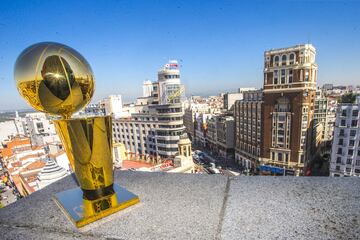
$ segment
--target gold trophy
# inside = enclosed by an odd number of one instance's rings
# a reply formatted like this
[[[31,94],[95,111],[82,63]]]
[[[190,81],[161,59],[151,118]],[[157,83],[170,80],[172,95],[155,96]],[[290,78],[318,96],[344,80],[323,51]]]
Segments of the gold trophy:
[[[23,51],[16,61],[14,75],[19,94],[36,110],[63,117],[54,121],[57,132],[60,137],[66,151],[71,167],[75,174],[80,187],[55,194],[54,199],[58,205],[74,223],[78,228],[139,202],[139,197],[114,183],[113,172],[112,147],[112,120],[110,116],[78,118],[71,118],[72,114],[85,106],[92,98],[95,88],[95,82],[91,68],[87,61],[75,50],[67,46],[57,43],[45,42],[32,45]]]

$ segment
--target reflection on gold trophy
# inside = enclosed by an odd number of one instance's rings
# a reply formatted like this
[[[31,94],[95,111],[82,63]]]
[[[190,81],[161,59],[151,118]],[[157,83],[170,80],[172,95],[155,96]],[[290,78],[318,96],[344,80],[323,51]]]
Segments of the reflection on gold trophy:
[[[61,208],[78,228],[82,226],[139,202],[139,197],[114,183],[112,153],[112,121],[110,116],[101,117],[71,118],[72,114],[85,106],[92,98],[95,87],[93,74],[90,66],[84,58],[75,50],[62,44],[45,42],[33,45],[24,50],[17,59],[15,67],[15,80],[19,92],[29,104],[37,110],[54,115],[61,115],[63,119],[55,120],[54,124],[64,146],[71,166],[74,171],[80,187],[55,194],[55,200]]]

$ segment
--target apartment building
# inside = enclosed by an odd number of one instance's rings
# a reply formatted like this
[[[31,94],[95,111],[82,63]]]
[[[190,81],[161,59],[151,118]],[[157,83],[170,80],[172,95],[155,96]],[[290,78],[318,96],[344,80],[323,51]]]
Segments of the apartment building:
[[[206,146],[211,152],[218,153],[218,147],[217,142],[218,144],[217,132],[218,122],[219,118],[218,115],[211,115],[207,120],[207,127],[206,142]]]
[[[335,119],[335,113],[331,108],[329,103],[329,99],[324,95],[324,91],[318,88],[316,92],[316,95],[314,109],[314,127],[315,127],[320,124],[322,125],[321,137],[322,141],[331,141],[332,139],[334,129]]]
[[[235,162],[244,167],[248,169],[256,166],[258,162],[260,157],[260,153],[262,138],[262,128],[261,121],[263,97],[262,90],[256,90],[252,91],[244,92],[243,100],[235,101],[235,110],[234,114],[235,122]]]
[[[178,142],[185,129],[183,121],[183,115],[182,102],[184,98],[184,87],[180,81],[180,73],[177,61],[171,61],[162,67],[158,73],[158,81],[153,83],[145,82],[143,88],[143,96],[138,98],[131,112],[130,116],[117,118],[113,118],[113,138],[115,142],[119,142],[124,144],[127,151],[128,158],[132,159],[148,159],[152,160],[163,159],[172,159],[178,153]]]
[[[360,109],[360,96],[358,96],[355,103],[349,103],[339,104],[336,113],[336,118],[335,125],[333,142],[332,147],[330,167],[330,176],[360,176],[360,124],[359,126],[360,117],[359,113]]]
[[[124,112],[122,109],[123,104],[122,103],[122,99],[121,95],[109,95],[109,96],[105,98],[100,101],[100,107],[104,109],[105,115],[111,115],[115,117],[116,118],[123,117],[127,117],[129,115],[126,115],[124,116]]]
[[[301,174],[306,164],[312,157],[311,150],[312,134],[316,88],[317,66],[315,61],[316,49],[310,44],[304,44],[287,48],[273,49],[265,52],[264,57],[264,74],[263,107],[262,120],[263,138],[262,147],[260,151],[261,158],[261,162],[281,167],[285,167],[296,170],[297,174]]]
[[[216,121],[216,142],[219,156],[220,156],[227,159],[233,159],[234,157],[235,135],[235,122],[233,116],[219,116]]]
[[[192,102],[192,99],[190,99],[189,105],[184,111],[184,124],[187,132],[190,138],[190,139],[194,139],[195,133],[195,120],[198,115],[202,113],[208,113],[211,111],[210,106],[206,103],[198,103]]]
[[[209,151],[220,157],[228,159],[234,159],[235,133],[235,124],[233,116],[222,114],[200,114],[196,119],[195,136],[195,143],[200,146],[205,147]]]
[[[208,122],[208,120],[214,115],[210,114],[200,113],[201,114],[196,114],[195,125],[195,135],[194,142],[198,145],[202,147],[206,147],[207,141]]]
[[[230,110],[233,106],[235,103],[235,101],[243,99],[243,93],[247,91],[255,90],[255,88],[250,87],[248,88],[240,88],[239,87],[238,92],[234,93],[225,93],[223,96],[223,108],[226,110]]]

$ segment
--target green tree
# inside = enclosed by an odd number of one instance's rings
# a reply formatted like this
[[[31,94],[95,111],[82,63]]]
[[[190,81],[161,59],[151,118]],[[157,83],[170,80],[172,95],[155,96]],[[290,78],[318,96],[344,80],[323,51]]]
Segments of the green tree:
[[[339,103],[355,103],[356,97],[357,95],[352,93],[349,93],[342,95],[338,100]]]

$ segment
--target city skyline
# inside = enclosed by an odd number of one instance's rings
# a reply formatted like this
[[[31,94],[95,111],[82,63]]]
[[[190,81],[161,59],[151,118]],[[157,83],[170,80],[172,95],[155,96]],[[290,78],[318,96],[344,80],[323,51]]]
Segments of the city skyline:
[[[357,24],[360,19],[359,3],[353,2],[287,2],[277,1],[271,4],[261,2],[242,4],[236,2],[196,3],[186,5],[175,2],[142,3],[138,2],[74,3],[67,2],[59,6],[52,2],[21,2],[1,1],[0,6],[3,10],[0,16],[0,42],[2,49],[0,56],[0,80],[2,87],[0,102],[0,110],[28,108],[17,93],[13,78],[13,67],[16,59],[22,50],[34,43],[44,41],[53,41],[63,43],[77,50],[87,58],[94,71],[97,83],[94,102],[110,94],[121,94],[126,102],[133,100],[142,92],[138,87],[147,79],[155,82],[157,70],[170,59],[178,59],[182,67],[182,79],[189,94],[209,95],[223,91],[235,90],[240,87],[261,87],[263,83],[263,51],[283,46],[287,47],[309,42],[315,46],[318,52],[316,60],[320,67],[318,78],[318,86],[326,83],[356,85],[360,83],[355,71],[360,62],[356,56],[360,49],[356,41],[360,36]],[[291,9],[304,9],[303,13],[293,13]],[[59,15],[54,14],[47,9],[55,9]],[[277,9],[277,14],[273,15],[272,8]],[[43,16],[36,20],[33,16]]]

